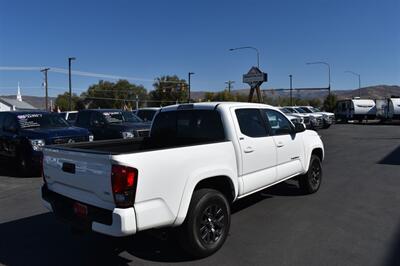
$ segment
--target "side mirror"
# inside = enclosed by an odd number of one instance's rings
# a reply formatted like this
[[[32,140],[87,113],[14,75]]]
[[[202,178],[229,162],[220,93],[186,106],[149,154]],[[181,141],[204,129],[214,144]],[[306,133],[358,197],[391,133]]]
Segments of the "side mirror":
[[[306,129],[303,123],[294,123],[295,128],[294,129],[295,133],[300,133],[305,131]]]

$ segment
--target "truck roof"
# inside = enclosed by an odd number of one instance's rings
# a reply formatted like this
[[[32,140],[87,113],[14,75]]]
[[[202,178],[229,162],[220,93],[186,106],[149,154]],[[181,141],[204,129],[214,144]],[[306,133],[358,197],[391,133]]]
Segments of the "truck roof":
[[[257,103],[235,102],[201,102],[203,103],[198,103],[182,104],[172,105],[161,108],[161,112],[166,111],[172,111],[182,109],[180,110],[189,109],[195,109],[212,110],[218,107],[224,108],[237,107],[259,108],[263,108],[267,107],[272,109],[279,110],[276,107],[264,104]]]

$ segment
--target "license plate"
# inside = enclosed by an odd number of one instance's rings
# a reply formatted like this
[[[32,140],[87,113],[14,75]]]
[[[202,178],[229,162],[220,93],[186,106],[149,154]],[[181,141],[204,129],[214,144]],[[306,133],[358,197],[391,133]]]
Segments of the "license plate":
[[[75,202],[73,206],[73,210],[75,214],[76,215],[80,217],[87,217],[88,211],[88,209],[86,205],[76,202]]]

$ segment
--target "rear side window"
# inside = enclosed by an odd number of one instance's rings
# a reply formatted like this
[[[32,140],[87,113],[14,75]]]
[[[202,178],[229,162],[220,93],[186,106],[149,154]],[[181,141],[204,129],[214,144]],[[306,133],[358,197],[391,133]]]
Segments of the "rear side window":
[[[213,110],[180,110],[182,111],[161,112],[156,116],[151,132],[151,137],[161,141],[172,144],[173,143],[180,145],[187,145],[206,142],[217,141],[221,141],[225,140],[225,135],[220,116],[218,112]]]
[[[68,122],[75,121],[77,117],[77,113],[71,113],[68,115],[68,119],[66,120],[70,121]]]
[[[237,117],[241,132],[245,135],[251,137],[263,137],[268,135],[266,127],[264,122],[261,116],[260,111],[259,109],[237,109],[235,112]]]

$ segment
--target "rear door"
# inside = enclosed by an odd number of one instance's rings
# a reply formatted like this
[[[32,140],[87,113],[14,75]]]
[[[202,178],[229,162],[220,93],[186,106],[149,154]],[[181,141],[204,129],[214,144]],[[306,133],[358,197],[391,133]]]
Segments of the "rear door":
[[[301,133],[295,134],[291,123],[283,114],[275,110],[269,109],[262,109],[266,122],[269,126],[269,131],[272,136],[277,149],[277,172],[276,181],[284,179],[302,172],[302,166],[301,162],[304,148],[303,147],[302,137]]]
[[[237,108],[233,110],[233,114],[236,118],[237,122],[236,129],[239,140],[242,160],[242,169],[241,174],[243,181],[244,189],[243,194],[248,193],[273,183],[276,178],[276,168],[277,156],[275,143],[273,137],[269,135],[266,125],[259,109],[255,108]]]

